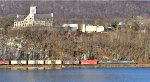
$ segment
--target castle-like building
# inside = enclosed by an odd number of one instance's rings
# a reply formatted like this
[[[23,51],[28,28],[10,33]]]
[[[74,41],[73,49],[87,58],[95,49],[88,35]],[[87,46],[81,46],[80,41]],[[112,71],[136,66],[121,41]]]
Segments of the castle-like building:
[[[36,6],[31,6],[30,9],[30,13],[27,15],[17,15],[16,19],[14,21],[14,28],[19,27],[25,27],[40,26],[52,26],[53,22],[53,13],[49,14],[37,14],[36,10]]]

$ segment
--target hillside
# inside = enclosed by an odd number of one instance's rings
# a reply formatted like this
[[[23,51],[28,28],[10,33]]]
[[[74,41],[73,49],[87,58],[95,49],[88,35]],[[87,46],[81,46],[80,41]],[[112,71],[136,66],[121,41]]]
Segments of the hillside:
[[[111,59],[117,59],[116,54],[123,55],[120,59],[127,60],[136,60],[134,61],[141,64],[150,63],[150,38],[148,37],[150,33],[149,25],[150,19],[149,21],[150,15],[150,2],[126,1],[70,1],[14,1],[0,1],[0,16],[5,18],[0,18],[0,27],[5,29],[1,29],[0,32],[1,49],[8,53],[0,54],[0,59],[26,59],[27,56],[29,56],[29,59],[37,59],[35,58],[41,55],[43,59],[47,58],[52,59],[76,59],[76,58],[80,59],[82,54],[90,52],[90,54],[94,54],[95,58],[99,60],[103,59],[103,57],[108,57]],[[13,20],[8,17],[14,17],[18,14],[29,14],[29,8],[32,4],[37,6],[37,13],[49,13],[54,12],[54,18],[64,20],[78,20],[82,21],[84,20],[88,20],[102,19],[102,21],[106,20],[113,20],[121,17],[121,23],[124,18],[128,22],[119,29],[112,31],[107,31],[103,33],[92,33],[90,34],[78,32],[60,32],[60,29],[55,26],[55,23],[61,23],[54,20],[54,28],[51,27],[49,30],[41,30],[46,28],[41,26],[33,28],[14,29],[8,28],[13,25]],[[9,40],[15,44],[15,40],[23,40],[16,43],[22,46],[10,46],[12,47],[7,46]],[[10,51],[5,50],[5,45],[6,45]],[[139,20],[133,21],[133,20],[134,17]],[[111,25],[117,21],[113,21]],[[14,41],[11,41],[12,38]],[[5,55],[2,54],[7,54]]]
[[[150,9],[150,2],[144,1],[0,1],[0,16],[16,16],[16,14],[28,14],[29,10],[29,7],[32,5],[34,5],[38,7],[38,13],[48,13],[53,12],[55,13],[55,17],[69,19],[82,19],[87,20],[101,18],[101,19],[112,18],[117,18],[115,17],[122,18],[128,18],[137,16],[142,15],[148,15],[149,17]]]

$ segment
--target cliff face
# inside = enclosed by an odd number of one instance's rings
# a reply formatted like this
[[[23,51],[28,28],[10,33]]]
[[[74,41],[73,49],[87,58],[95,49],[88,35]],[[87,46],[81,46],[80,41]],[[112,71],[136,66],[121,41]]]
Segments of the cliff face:
[[[89,20],[87,19],[104,18],[108,18],[123,17],[128,18],[141,15],[149,15],[150,11],[150,2],[144,1],[0,1],[0,16],[16,16],[16,14],[28,14],[29,11],[29,7],[32,5],[34,5],[38,7],[38,13],[48,13],[53,12],[55,13],[55,17],[69,19],[84,19]]]

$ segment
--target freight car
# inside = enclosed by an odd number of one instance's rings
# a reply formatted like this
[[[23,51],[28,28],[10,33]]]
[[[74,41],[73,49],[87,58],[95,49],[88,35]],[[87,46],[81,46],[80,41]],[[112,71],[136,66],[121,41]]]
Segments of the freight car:
[[[122,60],[118,61],[118,63],[123,64],[136,64],[134,60]]]
[[[136,64],[134,60],[101,60],[97,63],[102,64]]]
[[[10,61],[8,60],[0,60],[0,65],[9,65],[10,63]]]
[[[101,60],[97,63],[102,64],[117,64],[118,62],[114,60]]]
[[[45,60],[45,64],[46,64],[49,65],[47,64],[57,65],[62,64],[62,60]]]
[[[63,64],[75,64],[73,65],[77,64],[80,64],[80,61],[76,60],[77,61],[71,60],[65,60],[64,59]]]
[[[80,60],[81,64],[97,64],[97,60],[81,60],[81,62]]]

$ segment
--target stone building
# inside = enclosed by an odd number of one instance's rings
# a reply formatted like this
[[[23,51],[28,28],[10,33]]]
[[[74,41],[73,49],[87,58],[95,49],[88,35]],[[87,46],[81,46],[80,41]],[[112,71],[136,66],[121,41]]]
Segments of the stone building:
[[[16,19],[14,21],[14,28],[19,27],[25,27],[40,26],[52,26],[53,22],[53,13],[49,14],[37,14],[36,10],[36,6],[31,6],[30,9],[30,13],[27,15],[17,15]]]

